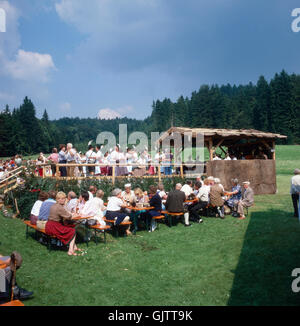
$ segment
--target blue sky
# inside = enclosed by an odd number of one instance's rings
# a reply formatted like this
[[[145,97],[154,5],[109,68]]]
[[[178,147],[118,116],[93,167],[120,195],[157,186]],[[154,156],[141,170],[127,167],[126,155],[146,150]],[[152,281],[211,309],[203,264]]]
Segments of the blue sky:
[[[119,115],[142,119],[150,115],[153,100],[168,97],[175,101],[180,95],[189,96],[203,84],[237,84],[256,83],[260,75],[264,75],[268,80],[283,69],[290,73],[300,73],[300,33],[294,33],[290,27],[294,19],[291,15],[293,9],[300,6],[298,1],[278,0],[131,0],[0,0],[0,8],[6,9],[6,33],[0,33],[0,109],[8,103],[11,108],[20,106],[25,96],[29,96],[35,104],[38,117],[46,108],[51,119],[57,119],[64,116],[75,117],[96,117],[101,109],[104,115],[115,116]]]

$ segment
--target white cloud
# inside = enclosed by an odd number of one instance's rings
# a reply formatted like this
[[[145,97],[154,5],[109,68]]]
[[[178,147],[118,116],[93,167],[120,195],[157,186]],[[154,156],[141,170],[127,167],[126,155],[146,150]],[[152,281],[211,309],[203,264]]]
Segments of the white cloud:
[[[105,108],[100,110],[99,109],[98,115],[98,119],[110,120],[113,119],[120,118],[122,117],[121,114],[116,111],[109,108]]]
[[[23,81],[25,80],[30,83],[45,83],[49,81],[49,73],[56,69],[52,58],[50,54],[42,54],[35,52],[25,51],[19,47],[21,47],[21,43],[19,29],[19,21],[21,14],[19,10],[7,1],[0,1],[0,8],[4,8],[6,15],[6,33],[1,33],[0,42],[0,75],[4,75],[14,80],[19,80]]]
[[[31,52],[27,52],[23,50],[18,50],[15,61],[7,61],[5,65],[5,70],[8,75],[15,79],[33,81],[46,83],[49,79],[49,72],[55,68],[51,55],[47,54],[43,54]]]

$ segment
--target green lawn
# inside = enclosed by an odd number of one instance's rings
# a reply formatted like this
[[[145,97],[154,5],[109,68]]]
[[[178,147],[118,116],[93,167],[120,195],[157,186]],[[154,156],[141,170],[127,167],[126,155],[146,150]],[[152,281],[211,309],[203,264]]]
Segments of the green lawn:
[[[206,218],[203,224],[186,228],[181,224],[170,229],[164,225],[160,225],[160,230],[153,233],[141,231],[135,236],[117,239],[108,234],[108,244],[99,243],[97,247],[94,242],[90,242],[87,255],[82,257],[68,257],[65,251],[48,251],[45,247],[32,238],[25,240],[25,227],[20,220],[7,219],[0,215],[0,252],[5,255],[16,249],[22,254],[24,261],[17,278],[20,285],[35,292],[34,298],[24,303],[29,306],[42,305],[160,305],[300,305],[300,293],[294,294],[291,289],[292,278],[291,273],[294,268],[300,267],[300,222],[292,216],[292,205],[289,193],[290,179],[295,168],[300,168],[300,146],[277,146],[277,171],[278,193],[274,195],[256,196],[256,203],[246,220],[241,221],[228,216],[225,220]],[[85,243],[79,247],[85,248]]]

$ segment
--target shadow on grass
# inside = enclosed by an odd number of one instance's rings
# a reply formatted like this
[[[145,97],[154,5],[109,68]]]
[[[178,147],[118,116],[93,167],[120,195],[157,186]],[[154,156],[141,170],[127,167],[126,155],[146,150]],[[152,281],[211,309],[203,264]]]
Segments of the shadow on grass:
[[[284,211],[271,209],[267,212],[253,212],[250,218],[237,268],[234,272],[235,276],[228,305],[234,306],[245,305],[267,306],[282,305],[300,305],[300,293],[293,293],[291,287],[293,279],[291,275],[293,269],[300,267],[300,224],[298,220],[292,217],[292,215]]]

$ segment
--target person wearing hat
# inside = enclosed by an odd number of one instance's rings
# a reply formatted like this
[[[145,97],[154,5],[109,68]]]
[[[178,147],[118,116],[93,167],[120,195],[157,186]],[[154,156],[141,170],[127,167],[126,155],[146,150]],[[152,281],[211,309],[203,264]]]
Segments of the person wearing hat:
[[[136,201],[136,198],[133,190],[131,190],[131,185],[130,183],[126,184],[125,184],[124,188],[126,189],[121,193],[121,198],[129,205]]]
[[[254,193],[251,187],[250,186],[250,182],[248,181],[244,181],[246,182],[243,182],[244,191],[242,195],[242,199],[238,202],[237,207],[237,214],[239,215],[235,216],[240,218],[238,219],[245,219],[244,210],[244,208],[249,207],[251,207],[254,203]]]
[[[14,251],[10,256],[4,256],[0,255],[0,301],[7,302],[11,300],[25,300],[29,298],[33,295],[33,292],[19,287],[16,282],[16,271],[21,267],[22,263],[22,257],[18,252]]]
[[[231,192],[227,192],[227,194],[229,197],[229,198],[226,202],[227,205],[231,208],[233,216],[238,214],[237,213],[235,210],[236,206],[237,208],[237,203],[241,200],[242,196],[242,189],[237,178],[233,179],[231,179],[232,185],[232,187]]]
[[[225,218],[224,211],[224,201],[223,197],[225,196],[224,193],[224,189],[222,185],[220,183],[220,179],[216,178],[214,179],[214,183],[215,184],[211,185],[209,195],[210,200],[210,204],[217,209],[218,214],[220,218],[224,219]]]
[[[114,225],[118,225],[124,221],[125,222],[129,221],[130,219],[131,218],[127,214],[122,212],[122,209],[126,208],[127,206],[125,202],[121,199],[122,190],[118,188],[112,191],[112,196],[109,198],[107,208],[106,214],[106,218],[109,220],[115,220]],[[131,233],[129,229],[130,226],[127,227],[126,232],[127,235],[131,235]]]
[[[300,184],[300,169],[295,169],[294,171],[294,175],[291,179],[291,183],[290,194],[292,199],[294,210],[294,217],[298,217],[299,219],[299,212],[298,208],[299,202]]]

